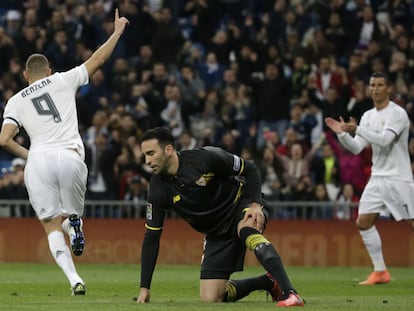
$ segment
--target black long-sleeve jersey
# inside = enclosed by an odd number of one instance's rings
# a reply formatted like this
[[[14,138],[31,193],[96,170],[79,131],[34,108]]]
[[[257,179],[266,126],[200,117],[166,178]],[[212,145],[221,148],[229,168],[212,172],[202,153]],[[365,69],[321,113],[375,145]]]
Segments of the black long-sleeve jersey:
[[[226,232],[234,217],[234,206],[244,191],[255,202],[262,202],[261,191],[261,183],[258,169],[252,164],[235,155],[216,147],[205,147],[179,152],[179,168],[176,176],[158,174],[152,176],[150,184],[147,208],[147,221],[146,225],[148,229],[158,230],[162,228],[165,214],[170,208],[179,216],[189,223],[198,232],[221,234]]]

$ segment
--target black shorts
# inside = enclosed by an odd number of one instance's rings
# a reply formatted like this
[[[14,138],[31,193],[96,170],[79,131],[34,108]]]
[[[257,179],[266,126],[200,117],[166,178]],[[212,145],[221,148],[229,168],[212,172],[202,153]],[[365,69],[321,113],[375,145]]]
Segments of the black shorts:
[[[241,200],[237,206],[234,220],[235,220],[231,227],[231,231],[228,235],[219,236],[207,235],[204,242],[204,250],[201,267],[200,279],[229,279],[231,274],[238,271],[243,271],[246,248],[245,243],[237,236],[237,225],[244,216],[244,210],[251,200]],[[267,208],[264,208],[264,212],[267,220],[269,214]]]

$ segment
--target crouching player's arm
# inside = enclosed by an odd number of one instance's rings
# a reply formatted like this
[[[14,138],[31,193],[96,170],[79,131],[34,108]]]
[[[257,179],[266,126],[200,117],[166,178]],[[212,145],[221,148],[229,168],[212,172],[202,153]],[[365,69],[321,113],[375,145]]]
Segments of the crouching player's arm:
[[[137,299],[137,303],[146,303],[150,301],[150,288],[152,277],[155,267],[158,255],[159,249],[160,239],[162,228],[153,228],[147,226],[147,229],[144,238],[142,246],[141,259],[141,281],[140,290]]]

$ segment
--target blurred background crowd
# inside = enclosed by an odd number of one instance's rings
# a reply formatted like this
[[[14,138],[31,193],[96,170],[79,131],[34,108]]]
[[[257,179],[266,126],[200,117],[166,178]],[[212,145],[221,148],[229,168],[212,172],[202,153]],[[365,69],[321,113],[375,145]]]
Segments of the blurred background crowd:
[[[144,163],[138,141],[144,131],[155,126],[170,127],[179,151],[205,145],[219,146],[257,164],[261,172],[265,197],[271,201],[314,201],[315,208],[306,208],[305,215],[292,214],[272,215],[281,218],[289,217],[355,219],[355,212],[344,205],[357,202],[370,173],[370,148],[359,155],[352,155],[339,145],[337,139],[323,124],[324,116],[360,119],[361,115],[372,106],[368,91],[369,74],[378,71],[388,72],[393,84],[393,100],[406,109],[411,120],[414,116],[414,1],[404,0],[120,0],[107,1],[59,0],[30,0],[24,1],[1,0],[0,8],[0,112],[14,93],[26,86],[22,73],[26,59],[31,53],[43,53],[49,58],[53,71],[64,71],[81,64],[113,32],[113,15],[116,6],[131,22],[110,60],[91,79],[89,85],[80,88],[77,95],[79,126],[85,144],[89,171],[87,200],[145,200],[150,172]],[[0,199],[27,199],[23,178],[24,161],[14,158],[4,150],[0,150]],[[23,128],[15,139],[28,148],[30,142]],[[334,209],[318,209],[320,202],[339,202]],[[414,164],[414,126],[409,144]],[[144,217],[143,210],[133,210],[133,217]]]

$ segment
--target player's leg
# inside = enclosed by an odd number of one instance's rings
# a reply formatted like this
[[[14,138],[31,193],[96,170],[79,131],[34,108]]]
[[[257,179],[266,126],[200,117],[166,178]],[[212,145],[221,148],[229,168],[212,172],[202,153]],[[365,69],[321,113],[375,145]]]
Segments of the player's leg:
[[[267,276],[263,275],[259,277],[240,280],[229,280],[232,273],[236,271],[242,271],[246,249],[238,237],[236,235],[225,238],[220,238],[207,236],[205,240],[203,258],[201,266],[200,281],[200,300],[204,302],[218,302],[216,301],[231,302],[236,301],[243,298],[253,291],[258,290],[272,290],[274,283]]]
[[[59,191],[56,174],[58,167],[57,158],[53,155],[47,155],[46,160],[43,154],[38,155],[32,154],[26,165],[25,172],[25,181],[27,188],[30,202],[36,213],[37,217],[43,226],[48,238],[48,242],[51,253],[57,264],[61,268],[71,284],[72,288],[78,283],[84,283],[76,272],[71,254],[64,237],[61,226],[62,219],[61,215]]]
[[[367,279],[359,283],[361,285],[370,285],[386,283],[390,282],[390,276],[385,263],[382,250],[382,243],[381,238],[375,224],[376,219],[378,218],[379,214],[359,214],[356,223],[360,234],[364,244],[372,262],[374,270],[367,278]]]
[[[85,289],[83,281],[76,271],[74,263],[69,248],[66,243],[61,227],[62,217],[60,216],[55,217],[55,218],[47,220],[40,220],[44,228],[47,235],[48,239],[49,248],[53,257],[58,265],[62,270],[66,276],[71,286],[73,295],[85,295]]]
[[[266,274],[255,277],[235,280],[233,279],[229,280],[227,284],[227,290],[226,295],[223,301],[230,302],[239,300],[247,296],[252,292],[258,290],[263,290],[268,292],[271,296],[273,301],[277,301],[281,299],[281,291],[279,286],[276,281],[275,282],[268,272]]]
[[[356,224],[366,249],[373,265],[374,271],[369,275],[367,279],[359,283],[361,285],[372,285],[390,282],[390,277],[386,267],[383,255],[381,238],[375,224],[381,212],[385,211],[383,192],[386,190],[384,182],[381,178],[372,178],[366,186],[361,197],[359,208],[359,213]],[[382,191],[377,190],[382,188]]]
[[[85,240],[83,230],[83,221],[81,217],[84,211],[84,204],[86,187],[87,171],[85,163],[81,160],[79,155],[74,150],[64,150],[61,155],[61,169],[59,172],[60,194],[62,205],[62,213],[68,216],[62,224],[62,228],[69,236],[73,253],[77,256],[81,255],[84,248]]]
[[[267,272],[276,283],[280,288],[281,292],[279,297],[272,297],[276,300],[279,300],[278,306],[302,306],[305,304],[291,283],[289,278],[286,272],[280,256],[273,246],[257,229],[253,227],[253,223],[249,224],[249,222],[240,222],[239,225],[238,230],[241,241],[243,241],[248,249],[254,252],[258,260]],[[272,289],[274,286],[272,283]]]
[[[203,302],[222,302],[224,299],[227,289],[227,284],[228,280],[226,279],[201,279],[200,282],[200,300]]]

